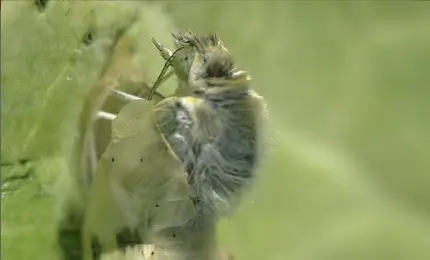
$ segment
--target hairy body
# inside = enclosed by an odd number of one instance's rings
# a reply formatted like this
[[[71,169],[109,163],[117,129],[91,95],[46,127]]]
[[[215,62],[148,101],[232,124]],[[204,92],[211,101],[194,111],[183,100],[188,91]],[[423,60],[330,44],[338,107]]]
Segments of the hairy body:
[[[176,49],[175,54],[153,39],[154,43],[167,63],[171,58],[171,64],[178,78],[179,86],[174,96],[163,100],[155,106],[157,122],[164,136],[180,160],[186,172],[191,193],[198,215],[189,224],[194,227],[203,226],[207,223],[213,223],[219,216],[227,214],[235,208],[242,194],[253,183],[262,154],[264,142],[263,130],[265,126],[266,106],[264,99],[251,89],[251,79],[246,71],[237,71],[234,65],[233,57],[216,34],[198,35],[191,31],[173,34]]]
[[[156,105],[155,110],[157,121],[164,136],[180,160],[188,175],[188,181],[198,217],[189,223],[193,226],[199,226],[229,212],[234,209],[243,192],[252,184],[262,154],[263,138],[262,126],[266,110],[264,100],[246,85],[242,87],[213,93],[207,92],[199,96],[178,98],[174,97],[165,99]]]

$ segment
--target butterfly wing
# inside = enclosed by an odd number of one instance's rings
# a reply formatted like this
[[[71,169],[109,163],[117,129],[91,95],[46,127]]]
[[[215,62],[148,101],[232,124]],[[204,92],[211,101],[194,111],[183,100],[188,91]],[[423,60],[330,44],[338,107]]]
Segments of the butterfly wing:
[[[90,194],[86,225],[89,236],[96,235],[100,241],[110,244],[111,237],[124,226],[141,230],[153,227],[147,225],[151,218],[151,223],[164,227],[174,226],[183,224],[195,214],[192,202],[190,198],[185,174],[180,163],[161,133],[156,123],[154,111],[151,102],[144,100],[137,100],[126,105],[120,112],[112,124],[112,131],[111,140],[105,152],[102,156],[96,171]],[[109,218],[110,222],[102,222],[103,218]]]

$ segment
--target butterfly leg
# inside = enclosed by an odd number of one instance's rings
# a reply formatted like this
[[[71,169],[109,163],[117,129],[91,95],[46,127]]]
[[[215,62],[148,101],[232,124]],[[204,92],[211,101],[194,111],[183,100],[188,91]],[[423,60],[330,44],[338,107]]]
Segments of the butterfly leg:
[[[160,54],[165,61],[166,61],[170,58],[173,53],[170,49],[167,48],[162,44],[154,38],[151,38],[152,41],[155,46],[159,51]]]
[[[90,155],[91,171],[91,175],[93,176],[96,170],[98,162],[97,147],[96,139],[95,137],[95,133],[92,131],[90,134]]]
[[[98,111],[97,115],[97,119],[101,119],[111,121],[115,119],[117,115],[110,113],[102,111]]]
[[[145,99],[138,96],[139,95],[141,95],[140,90],[138,94],[138,95],[129,94],[128,93],[117,90],[112,90],[111,95],[113,97],[125,103],[128,103],[135,100],[138,100]],[[166,98],[167,97],[157,91],[154,93],[155,99],[156,100],[161,100]],[[143,94],[145,94],[144,92]]]
[[[112,90],[110,95],[122,101],[127,103],[133,101],[137,100],[141,100],[142,98],[117,90]]]
[[[110,95],[115,98],[125,103],[128,103],[132,101],[144,99],[143,98],[139,96],[147,96],[151,90],[151,87],[145,85],[144,87],[135,94],[131,94],[121,91],[113,89]],[[168,72],[161,79],[159,83],[160,84],[164,83],[166,81],[172,76],[176,73],[172,70]],[[167,98],[164,95],[156,91],[153,92],[155,99],[156,100],[158,101]]]

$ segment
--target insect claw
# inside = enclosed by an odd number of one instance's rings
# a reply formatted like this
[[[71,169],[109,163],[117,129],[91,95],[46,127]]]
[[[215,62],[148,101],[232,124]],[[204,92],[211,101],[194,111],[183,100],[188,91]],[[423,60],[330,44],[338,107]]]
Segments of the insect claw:
[[[235,71],[232,76],[231,79],[231,83],[235,85],[248,85],[251,80],[252,80],[251,77],[247,71]]]
[[[110,113],[102,111],[98,111],[97,115],[97,119],[103,119],[111,121],[115,119],[117,115]]]
[[[111,95],[116,98],[118,98],[118,99],[128,103],[129,102],[137,100],[141,100],[142,98],[136,96],[120,91],[116,90],[112,90],[112,91]]]
[[[154,38],[151,38],[151,39],[153,43],[159,51],[161,56],[162,56],[164,60],[168,60],[170,56],[171,56],[173,52],[167,48],[159,42]]]
[[[94,133],[95,132],[91,132],[90,137],[90,154],[91,172],[91,177],[93,176],[96,170],[98,162],[97,148],[96,141]]]

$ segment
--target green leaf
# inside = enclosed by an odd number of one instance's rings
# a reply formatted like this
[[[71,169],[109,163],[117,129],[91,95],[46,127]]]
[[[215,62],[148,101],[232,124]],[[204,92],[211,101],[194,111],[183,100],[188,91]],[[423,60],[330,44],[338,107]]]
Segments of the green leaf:
[[[57,233],[59,225],[68,232],[75,232],[80,221],[84,199],[84,177],[88,172],[89,133],[93,130],[93,116],[103,104],[111,87],[126,88],[133,86],[136,90],[142,81],[151,84],[164,63],[149,39],[154,36],[164,39],[170,39],[169,21],[163,15],[158,5],[148,5],[140,1],[102,2],[91,1],[8,1],[2,4],[2,82],[1,95],[2,130],[1,134],[2,172],[2,259],[58,259]],[[119,42],[128,42],[125,46]],[[144,77],[136,77],[140,73]]]

